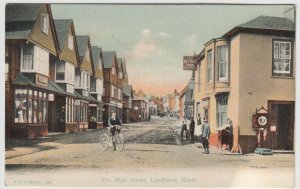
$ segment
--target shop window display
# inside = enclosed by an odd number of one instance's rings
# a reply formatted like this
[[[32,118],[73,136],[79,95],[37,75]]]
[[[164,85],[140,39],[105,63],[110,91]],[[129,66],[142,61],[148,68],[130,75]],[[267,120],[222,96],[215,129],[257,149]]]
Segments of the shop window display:
[[[15,92],[15,123],[47,123],[47,94],[44,92],[39,92],[34,90],[28,89],[16,89]]]

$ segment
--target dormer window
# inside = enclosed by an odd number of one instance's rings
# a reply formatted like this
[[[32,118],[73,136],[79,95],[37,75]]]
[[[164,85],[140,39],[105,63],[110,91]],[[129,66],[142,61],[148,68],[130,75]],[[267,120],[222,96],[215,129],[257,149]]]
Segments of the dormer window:
[[[86,54],[85,52],[86,60],[86,61],[90,62],[90,49],[88,48],[86,48]]]
[[[68,38],[68,49],[73,50],[74,48],[74,39],[73,35],[70,35],[69,33]]]
[[[41,29],[44,33],[48,34],[49,26],[49,18],[48,14],[42,14],[41,19]]]
[[[102,70],[102,59],[100,57],[98,65],[100,70]]]

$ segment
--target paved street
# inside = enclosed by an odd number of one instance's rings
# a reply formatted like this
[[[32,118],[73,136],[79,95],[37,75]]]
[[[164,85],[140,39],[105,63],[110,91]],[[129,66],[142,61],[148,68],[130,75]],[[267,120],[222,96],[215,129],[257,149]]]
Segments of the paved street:
[[[211,149],[211,155],[203,154],[199,144],[181,143],[179,135],[172,128],[179,126],[179,122],[172,118],[161,118],[155,117],[148,123],[139,123],[124,125],[122,131],[125,141],[125,146],[123,152],[117,152],[110,149],[106,151],[101,150],[98,143],[99,137],[105,130],[92,130],[76,134],[64,134],[52,135],[47,138],[36,139],[10,140],[6,142],[6,185],[12,185],[89,186],[159,186],[227,187],[243,186],[252,187],[293,187],[294,179],[294,154],[275,154],[271,156],[260,156],[255,154],[239,155],[227,155],[214,148]]]

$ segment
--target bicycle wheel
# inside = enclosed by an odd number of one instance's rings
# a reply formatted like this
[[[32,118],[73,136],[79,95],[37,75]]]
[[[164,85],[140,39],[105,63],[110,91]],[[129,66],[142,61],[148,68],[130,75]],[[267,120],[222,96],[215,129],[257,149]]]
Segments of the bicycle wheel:
[[[124,143],[123,136],[120,134],[119,133],[116,137],[116,147],[117,151],[122,151],[124,147]]]
[[[102,134],[100,137],[100,147],[102,150],[106,150],[108,147],[110,142],[109,137],[107,134]]]

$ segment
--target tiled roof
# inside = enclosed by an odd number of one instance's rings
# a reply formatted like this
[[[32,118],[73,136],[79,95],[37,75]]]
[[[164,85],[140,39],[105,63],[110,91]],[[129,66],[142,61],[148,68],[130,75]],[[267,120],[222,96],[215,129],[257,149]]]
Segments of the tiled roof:
[[[242,30],[258,31],[262,31],[266,32],[270,31],[271,32],[275,31],[282,32],[295,32],[295,23],[291,20],[287,18],[283,17],[260,16],[259,16],[249,21],[236,26],[229,31],[224,34],[223,37],[228,37],[233,35]]]
[[[132,96],[132,85],[123,85],[123,94],[125,94],[127,96]]]
[[[116,52],[114,51],[106,51],[108,52],[103,52],[103,57],[104,61],[103,59],[104,63],[104,68],[111,68],[113,63],[113,61],[116,56]]]
[[[119,71],[123,72],[122,65],[123,67],[123,62],[121,58],[117,58],[117,62]]]
[[[5,38],[8,39],[22,39],[27,38],[33,28],[39,12],[42,7],[43,4],[7,4],[6,9],[5,16],[6,14],[5,20],[6,24],[5,29]]]
[[[241,24],[235,27],[246,28],[261,29],[278,30],[291,31],[295,31],[295,23],[291,20],[287,18],[283,17],[279,17],[263,16],[259,16],[245,23]]]
[[[11,22],[30,21],[35,21],[41,8],[43,4],[22,4],[17,3],[13,4],[7,4],[6,9],[6,19],[5,17],[6,22]]]
[[[96,46],[92,46],[91,51],[92,49],[92,53],[93,63],[95,68],[98,68],[98,65],[100,57],[101,48],[100,48]]]
[[[68,34],[69,29],[72,22],[72,20],[70,19],[66,20],[54,20],[56,30],[57,34],[57,36],[59,44],[60,50],[62,50],[64,46],[64,42],[66,41]]]
[[[87,43],[89,39],[89,36],[76,36],[76,40],[78,48],[78,52],[81,59],[85,54],[85,50]]]

